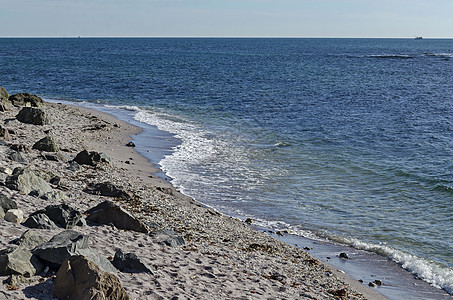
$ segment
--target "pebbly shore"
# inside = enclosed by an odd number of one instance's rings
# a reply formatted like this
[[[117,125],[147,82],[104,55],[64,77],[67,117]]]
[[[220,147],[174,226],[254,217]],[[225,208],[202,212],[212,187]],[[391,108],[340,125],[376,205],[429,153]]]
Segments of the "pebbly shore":
[[[167,182],[151,174],[157,170],[134,150],[131,136],[139,133],[140,129],[102,112],[61,104],[44,102],[37,96],[26,94],[9,96],[3,88],[0,92],[0,151],[2,155],[0,163],[0,278],[3,284],[0,289],[0,299],[66,299],[63,291],[71,291],[73,299],[82,299],[78,295],[90,295],[97,299],[354,299],[384,299],[381,295],[362,286],[299,249],[253,229],[250,224],[221,214],[182,194]],[[88,275],[96,271],[100,275],[91,281]],[[82,276],[86,282],[77,282],[77,276]]]

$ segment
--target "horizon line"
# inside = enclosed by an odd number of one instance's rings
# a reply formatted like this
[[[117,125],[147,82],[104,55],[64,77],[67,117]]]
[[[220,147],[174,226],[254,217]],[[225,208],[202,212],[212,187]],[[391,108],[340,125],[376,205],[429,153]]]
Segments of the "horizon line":
[[[220,39],[225,38],[235,38],[239,39],[244,38],[258,39],[262,38],[275,39],[286,39],[290,38],[295,39],[413,39],[419,36],[414,36],[409,37],[408,36],[402,37],[359,37],[337,36],[313,36],[315,37],[307,36],[100,36],[92,36],[72,35],[70,36],[0,36],[0,38],[66,38],[70,39],[87,38],[216,38]],[[423,39],[453,39],[453,37],[423,37]]]

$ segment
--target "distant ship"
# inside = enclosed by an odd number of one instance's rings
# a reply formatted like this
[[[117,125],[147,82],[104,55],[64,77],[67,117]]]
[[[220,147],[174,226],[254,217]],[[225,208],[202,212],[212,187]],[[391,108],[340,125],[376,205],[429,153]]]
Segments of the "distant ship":
[[[424,37],[418,36],[414,38],[416,39],[414,40],[422,40],[423,38]]]

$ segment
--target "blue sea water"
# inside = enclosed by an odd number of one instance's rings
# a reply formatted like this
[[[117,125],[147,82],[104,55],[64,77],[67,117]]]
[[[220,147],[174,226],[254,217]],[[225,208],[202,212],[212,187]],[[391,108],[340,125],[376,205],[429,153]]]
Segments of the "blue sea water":
[[[188,195],[227,214],[243,218],[251,217],[263,226],[288,230],[294,234],[333,241],[376,252],[389,257],[417,276],[453,294],[453,40],[366,39],[81,39],[0,39],[0,82],[10,93],[31,92],[46,98],[92,102],[132,111],[135,120],[155,126],[174,135],[180,141],[173,151],[158,162],[175,186]]]

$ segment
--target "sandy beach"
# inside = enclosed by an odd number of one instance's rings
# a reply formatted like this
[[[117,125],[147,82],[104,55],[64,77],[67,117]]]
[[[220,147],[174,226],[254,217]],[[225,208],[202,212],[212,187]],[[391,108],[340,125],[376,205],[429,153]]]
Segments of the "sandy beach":
[[[0,162],[0,182],[5,182],[11,171],[18,167],[25,167],[51,175],[48,179],[58,177],[60,182],[51,185],[52,189],[64,195],[64,200],[45,199],[8,188],[5,184],[0,185],[0,193],[15,201],[24,214],[24,220],[32,213],[49,205],[65,203],[82,213],[106,200],[111,200],[149,226],[149,233],[119,229],[112,225],[103,225],[87,222],[86,226],[76,226],[74,230],[89,236],[90,247],[106,258],[112,258],[119,248],[125,253],[134,253],[153,270],[147,273],[117,271],[115,274],[132,299],[385,299],[382,295],[328,266],[299,249],[252,228],[251,224],[223,215],[180,193],[167,182],[152,175],[157,169],[133,149],[125,145],[141,130],[108,114],[89,109],[54,103],[46,103],[42,108],[49,116],[50,125],[37,125],[22,123],[15,118],[22,107],[12,107],[8,110],[0,113],[3,125],[10,133],[0,147],[3,158]],[[52,295],[56,270],[34,275],[25,282],[14,286],[3,284],[0,289],[0,299],[57,299]],[[83,165],[78,170],[68,169],[70,162],[83,150],[105,153],[111,160],[111,164],[103,164],[95,167]],[[28,228],[21,224],[0,220],[0,239],[1,249],[11,247],[11,241],[21,236]],[[85,192],[88,187],[107,181],[128,194],[129,198],[105,196]],[[32,148],[37,141],[49,134],[53,136],[60,149],[56,160],[50,159],[48,154]],[[167,245],[164,240],[169,236],[160,234],[165,229],[170,229],[185,241],[182,245]],[[21,145],[24,161],[20,162],[9,159],[13,145]],[[50,238],[66,229],[37,229],[43,237]],[[3,282],[9,278],[5,275],[0,277]]]

